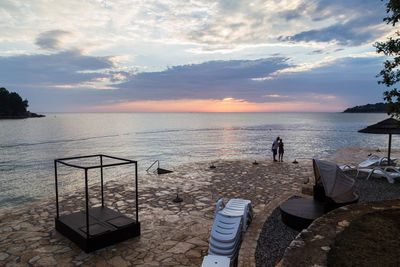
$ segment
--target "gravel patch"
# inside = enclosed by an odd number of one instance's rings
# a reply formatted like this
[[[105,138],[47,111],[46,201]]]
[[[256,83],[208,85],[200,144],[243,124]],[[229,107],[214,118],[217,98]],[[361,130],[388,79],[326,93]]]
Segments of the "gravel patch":
[[[258,240],[255,256],[256,266],[274,267],[281,259],[286,248],[297,235],[300,232],[298,232],[287,226],[282,222],[279,207],[277,207],[268,218],[264,224]],[[389,184],[385,178],[377,177],[372,177],[368,180],[366,180],[367,175],[362,173],[356,178],[355,178],[357,171],[350,171],[346,173],[356,179],[356,189],[360,198],[359,202],[369,202],[374,201],[396,199],[400,198],[400,178],[393,184]]]
[[[271,214],[268,218],[263,227],[258,240],[255,255],[256,266],[260,266],[271,267],[275,266],[280,260],[283,255],[286,248],[297,235],[299,232],[287,226],[282,222],[279,207],[277,207]],[[296,195],[290,198],[298,198]]]
[[[395,180],[395,184],[389,184],[386,178],[378,177],[373,176],[366,180],[367,174],[363,173],[358,175],[360,176],[356,180],[356,184],[357,192],[360,198],[359,202],[367,202],[383,200],[398,199],[400,196],[400,179]],[[355,177],[357,171],[352,171],[347,174],[352,177]]]

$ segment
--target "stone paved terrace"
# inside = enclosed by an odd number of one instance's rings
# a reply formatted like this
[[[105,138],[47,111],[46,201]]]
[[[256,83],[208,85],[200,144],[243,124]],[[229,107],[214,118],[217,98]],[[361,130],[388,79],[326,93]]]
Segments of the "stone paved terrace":
[[[213,220],[213,213],[218,199],[243,198],[251,200],[255,213],[255,218],[246,233],[239,256],[239,266],[254,266],[254,254],[259,233],[270,212],[281,202],[293,194],[299,194],[301,186],[312,174],[311,160],[302,160],[298,165],[290,162],[274,163],[269,160],[261,161],[259,165],[254,165],[248,159],[238,161],[219,161],[215,163],[216,169],[209,169],[209,163],[190,164],[177,167],[173,173],[161,175],[146,175],[139,178],[139,218],[142,228],[141,236],[123,242],[88,254],[84,253],[75,244],[54,230],[55,204],[54,198],[12,209],[0,211],[0,266],[51,266],[55,265],[70,266],[78,265],[89,266],[200,266],[202,259],[207,253],[209,236]],[[107,206],[111,206],[125,214],[134,214],[134,189],[133,184],[111,181],[106,182],[105,198]],[[84,194],[81,192],[64,195],[60,207],[61,211],[77,211],[84,207]],[[90,190],[91,205],[99,205],[100,199],[93,185]],[[177,187],[184,201],[178,204],[172,203]]]

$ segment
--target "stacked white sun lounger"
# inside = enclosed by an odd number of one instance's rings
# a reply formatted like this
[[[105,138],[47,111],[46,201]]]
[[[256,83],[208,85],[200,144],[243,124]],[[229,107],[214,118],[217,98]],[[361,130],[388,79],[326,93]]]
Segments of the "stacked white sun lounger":
[[[231,263],[230,258],[229,258],[225,256],[212,255],[208,255],[204,257],[201,267],[224,267],[230,266]]]
[[[209,249],[208,251],[209,255],[204,258],[202,266],[204,267],[209,266],[230,266],[221,264],[226,264],[226,258],[229,258],[229,263],[232,264],[237,258],[242,240],[249,223],[252,221],[253,213],[250,200],[236,199],[231,199],[226,205],[221,198],[217,204],[210,239]]]

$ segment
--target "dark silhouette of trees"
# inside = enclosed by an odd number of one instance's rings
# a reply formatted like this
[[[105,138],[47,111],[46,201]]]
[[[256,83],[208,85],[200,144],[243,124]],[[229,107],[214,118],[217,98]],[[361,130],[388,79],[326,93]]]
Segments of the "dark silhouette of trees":
[[[351,107],[353,108],[348,108],[344,111],[342,112],[347,113],[387,113],[388,108],[388,104],[384,103],[380,102],[382,103],[370,104],[368,104],[359,106]]]
[[[400,31],[396,31],[395,36],[388,38],[387,42],[379,42],[375,43],[377,53],[382,53],[389,57],[384,63],[384,69],[376,76],[383,78],[377,83],[386,85],[388,88],[388,90],[384,92],[384,99],[388,104],[388,109],[387,113],[392,116],[399,118],[400,116],[400,92],[397,88],[393,86],[400,81]],[[389,0],[386,4],[386,13],[389,15],[382,20],[388,24],[392,24],[393,28],[399,22],[400,18],[400,0]]]
[[[28,101],[25,99],[24,101],[17,93],[13,92],[10,93],[7,89],[2,87],[1,89],[0,87],[0,116],[9,117],[28,116],[29,112],[27,110],[28,105]]]

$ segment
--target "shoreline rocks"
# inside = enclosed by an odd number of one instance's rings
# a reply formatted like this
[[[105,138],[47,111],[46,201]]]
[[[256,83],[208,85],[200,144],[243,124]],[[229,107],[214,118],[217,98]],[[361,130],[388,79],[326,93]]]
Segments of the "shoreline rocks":
[[[28,111],[26,115],[18,116],[8,116],[0,115],[0,119],[19,119],[34,118],[38,118],[45,117],[45,115],[35,113],[31,112]]]

